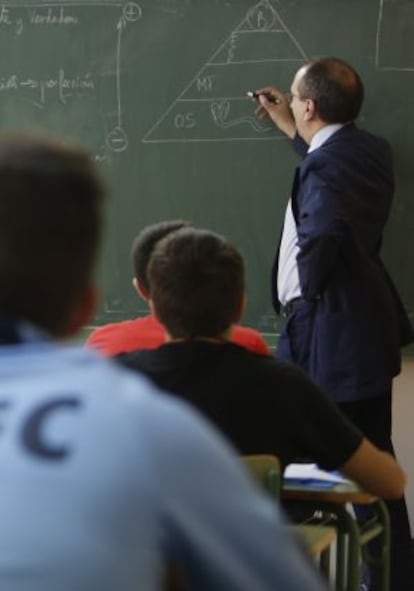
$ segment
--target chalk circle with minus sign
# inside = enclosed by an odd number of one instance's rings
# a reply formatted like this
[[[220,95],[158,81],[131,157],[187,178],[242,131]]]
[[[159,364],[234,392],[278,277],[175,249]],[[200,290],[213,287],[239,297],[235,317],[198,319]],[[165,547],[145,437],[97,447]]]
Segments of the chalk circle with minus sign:
[[[135,21],[141,18],[142,14],[142,10],[141,8],[137,3],[133,2],[128,2],[123,8],[123,15],[126,21]]]
[[[121,127],[117,126],[108,134],[106,141],[108,148],[115,152],[120,152],[126,150],[128,144],[128,140],[125,132]]]

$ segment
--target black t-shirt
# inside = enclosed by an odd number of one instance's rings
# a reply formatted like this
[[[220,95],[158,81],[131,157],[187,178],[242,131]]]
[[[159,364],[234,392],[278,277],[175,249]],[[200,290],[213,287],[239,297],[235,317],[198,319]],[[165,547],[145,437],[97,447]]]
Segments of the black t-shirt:
[[[145,374],[163,389],[189,402],[205,415],[227,436],[242,455],[267,453],[277,455],[283,465],[298,460],[314,461],[326,470],[336,469],[345,463],[356,450],[362,441],[362,435],[339,411],[323,392],[298,368],[269,356],[254,353],[230,342],[221,343],[200,340],[167,343],[157,349],[137,351],[119,356],[122,363]]]

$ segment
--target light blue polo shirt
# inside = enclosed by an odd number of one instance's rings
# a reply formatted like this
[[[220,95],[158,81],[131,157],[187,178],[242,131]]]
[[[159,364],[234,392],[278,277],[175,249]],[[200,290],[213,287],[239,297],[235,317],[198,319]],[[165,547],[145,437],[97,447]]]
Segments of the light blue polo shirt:
[[[254,486],[222,438],[194,412],[172,397],[165,397],[146,381],[85,349],[62,347],[46,342],[0,347],[0,589],[7,591],[154,591],[162,588],[165,561],[174,561],[187,576],[189,589],[219,591],[321,591],[323,585],[288,533],[275,505]]]

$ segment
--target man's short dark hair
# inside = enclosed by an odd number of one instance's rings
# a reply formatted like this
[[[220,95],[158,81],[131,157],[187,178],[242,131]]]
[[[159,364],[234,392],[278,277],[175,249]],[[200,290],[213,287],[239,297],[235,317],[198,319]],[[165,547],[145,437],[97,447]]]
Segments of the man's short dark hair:
[[[224,237],[209,231],[190,227],[179,230],[162,239],[156,246],[149,262],[148,273],[151,290],[151,296],[157,316],[173,338],[218,337],[238,320],[244,296],[244,266],[241,254]]]
[[[39,136],[13,135],[0,138],[0,311],[13,317],[28,320],[56,336],[63,334],[69,318],[82,294],[91,282],[93,267],[101,230],[102,204],[103,190],[90,157],[81,149]]]
[[[147,226],[142,230],[134,240],[131,253],[135,277],[146,289],[149,293],[150,289],[147,273],[148,264],[152,253],[157,243],[163,238],[171,233],[183,228],[191,225],[190,221],[178,220],[173,220],[169,221],[164,221]]]
[[[346,62],[337,58],[329,57],[311,61],[307,66],[298,88],[301,99],[311,99],[315,101],[318,116],[326,123],[346,123],[354,120],[358,117],[364,97],[364,88],[358,73]]]

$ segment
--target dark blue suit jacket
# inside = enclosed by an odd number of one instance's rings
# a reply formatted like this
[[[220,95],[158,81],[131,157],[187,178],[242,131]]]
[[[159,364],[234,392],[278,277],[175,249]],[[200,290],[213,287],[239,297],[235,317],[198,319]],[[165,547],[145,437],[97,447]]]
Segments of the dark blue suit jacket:
[[[299,314],[307,316],[308,330],[295,330],[295,337],[301,340],[301,348],[307,351],[305,363],[296,358],[293,350],[291,360],[301,365],[330,395],[337,402],[346,402],[381,394],[390,387],[392,379],[400,370],[400,347],[413,339],[413,333],[397,292],[380,258],[383,230],[389,215],[394,189],[392,157],[390,149],[386,141],[356,128],[354,124],[348,124],[332,135],[321,147],[306,155],[296,171],[292,192],[292,208],[297,227],[300,252],[297,258],[299,276],[303,297],[310,303]],[[273,300],[276,310],[280,311],[277,293],[277,254],[273,271]],[[308,147],[299,136],[293,141],[297,150],[304,156]],[[296,321],[294,313],[287,323],[285,338]]]

